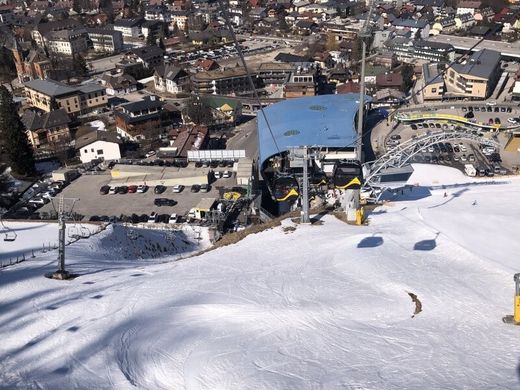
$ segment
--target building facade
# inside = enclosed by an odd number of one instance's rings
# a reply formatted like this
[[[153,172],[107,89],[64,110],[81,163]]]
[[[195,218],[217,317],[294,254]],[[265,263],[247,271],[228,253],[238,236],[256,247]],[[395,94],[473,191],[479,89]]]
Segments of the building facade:
[[[161,114],[163,107],[162,103],[157,96],[147,96],[140,101],[124,104],[120,108],[120,110],[114,112],[117,133],[123,137],[134,141],[138,140],[151,139],[157,138],[161,132]]]
[[[90,41],[92,45],[93,50],[97,52],[101,52],[113,54],[121,52],[123,49],[123,35],[121,31],[101,29],[96,29],[92,28],[87,30],[88,36]]]

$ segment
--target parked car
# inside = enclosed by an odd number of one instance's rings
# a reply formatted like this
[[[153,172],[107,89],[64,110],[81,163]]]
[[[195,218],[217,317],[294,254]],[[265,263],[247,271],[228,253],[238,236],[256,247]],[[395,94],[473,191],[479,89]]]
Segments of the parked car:
[[[112,194],[117,194],[118,192],[118,188],[116,185],[115,187],[111,187],[109,191],[109,194],[114,195]]]
[[[38,197],[36,197],[31,199],[27,202],[30,204],[39,205],[43,205],[47,204],[50,200],[46,198]]]
[[[192,193],[196,193],[200,191],[201,186],[196,184],[195,184],[191,186],[190,190]]]
[[[118,187],[118,193],[121,194],[126,194],[128,191],[128,187],[126,186],[122,186]]]
[[[101,195],[105,195],[109,193],[110,189],[110,186],[106,185],[105,185],[101,187],[99,192],[100,192]]]
[[[179,219],[177,214],[176,213],[172,213],[169,218],[168,221],[168,223],[177,223]]]
[[[227,170],[223,172],[222,177],[225,178],[230,178],[232,176],[232,172],[228,170]]]
[[[157,185],[156,187],[155,185],[154,192],[156,194],[161,194],[166,191],[166,186],[161,185]]]
[[[154,205],[159,206],[157,207],[164,206],[173,206],[177,203],[175,200],[166,198],[156,198],[154,201]]]
[[[137,186],[135,185],[131,185],[129,186],[128,187],[128,193],[136,193],[137,191]]]
[[[202,184],[200,187],[200,191],[203,192],[209,192],[211,188],[212,187],[208,184]]]
[[[145,193],[148,189],[149,187],[146,185],[139,185],[138,187],[137,185],[137,189],[136,192],[139,193]]]
[[[214,174],[214,178],[217,179],[221,178],[222,176],[222,172],[218,171],[215,171]]]
[[[183,185],[178,184],[173,186],[172,191],[175,193],[179,193],[183,191],[185,187],[183,186],[185,185]]]
[[[157,220],[157,213],[153,212],[152,212],[148,218],[147,222],[150,223],[155,223]]]
[[[144,155],[148,158],[153,156],[157,153],[154,151],[150,151],[148,152]]]

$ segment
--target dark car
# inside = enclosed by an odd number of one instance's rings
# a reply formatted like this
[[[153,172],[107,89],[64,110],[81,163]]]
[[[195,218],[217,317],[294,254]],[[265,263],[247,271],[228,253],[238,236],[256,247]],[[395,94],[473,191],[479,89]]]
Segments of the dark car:
[[[100,217],[96,215],[94,215],[90,217],[89,221],[91,221],[95,222],[100,221]]]
[[[499,117],[495,118],[495,124],[501,124],[501,122],[499,118],[497,118]]]
[[[196,162],[195,163],[195,167],[197,168],[201,168],[202,166],[202,162],[198,161]]]
[[[449,143],[445,143],[446,148],[448,152],[449,153],[453,153],[453,148],[451,144]]]
[[[147,214],[141,214],[139,217],[139,222],[143,223],[148,222],[149,217],[148,216]]]
[[[156,187],[155,185],[154,192],[156,194],[161,194],[166,191],[166,186],[161,185],[157,185]]]
[[[210,167],[213,168],[217,168],[219,164],[218,161],[211,161],[210,163]]]
[[[154,205],[157,206],[173,206],[177,203],[175,200],[166,198],[156,198],[154,201]]]
[[[118,189],[118,193],[120,194],[124,194],[128,193],[128,187],[126,186],[120,186]]]
[[[226,167],[233,167],[234,165],[234,161],[230,160],[228,161],[226,161]]]
[[[200,185],[195,184],[191,186],[190,191],[190,192],[195,193],[196,193],[200,191]]]
[[[106,185],[105,185],[101,187],[99,192],[100,192],[101,195],[105,195],[108,194],[109,190],[110,190],[110,186]]]
[[[474,118],[474,116],[473,111],[471,111],[467,112],[465,115],[464,113],[464,117],[468,119],[470,118]]]
[[[397,134],[394,134],[393,136],[392,134],[390,138],[393,140],[399,140],[401,139],[401,135]]]
[[[415,124],[411,124],[411,128],[414,130],[417,130],[417,126]]]

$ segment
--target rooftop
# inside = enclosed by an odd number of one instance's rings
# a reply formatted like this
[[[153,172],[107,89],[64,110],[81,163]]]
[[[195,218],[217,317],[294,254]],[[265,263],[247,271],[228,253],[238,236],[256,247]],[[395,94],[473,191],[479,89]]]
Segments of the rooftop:
[[[338,95],[324,95],[286,100],[272,105],[264,110],[272,131],[267,126],[264,116],[258,116],[258,132],[260,159],[260,164],[277,153],[286,151],[293,147],[318,145],[326,147],[334,147],[338,148],[353,147],[357,136],[355,125],[355,119],[358,109],[359,94],[342,94]]]
[[[66,125],[71,121],[64,109],[60,109],[47,112],[42,112],[30,110],[25,110],[23,114],[21,119],[25,126],[27,130],[32,131],[42,129],[48,129],[61,126]]]
[[[452,67],[458,73],[470,75],[475,77],[487,79],[491,77],[497,66],[499,65],[501,56],[500,53],[492,50],[484,49],[472,54],[465,64],[453,64]]]
[[[49,96],[53,97],[75,93],[78,89],[67,85],[50,79],[42,80],[38,79],[34,79],[25,83],[25,87],[26,87]]]
[[[87,132],[77,137],[75,147],[76,149],[80,149],[83,147],[93,143],[97,141],[102,141],[116,143],[120,143],[116,133],[114,132],[99,130],[92,130],[94,131]]]

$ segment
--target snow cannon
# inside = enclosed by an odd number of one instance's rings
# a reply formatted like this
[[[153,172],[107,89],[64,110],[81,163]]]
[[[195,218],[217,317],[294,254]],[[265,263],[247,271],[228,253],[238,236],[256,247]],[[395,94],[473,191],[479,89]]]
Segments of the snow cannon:
[[[509,324],[520,325],[520,273],[516,273],[514,276],[515,287],[514,308],[514,312],[512,316],[510,315],[503,317],[503,322]]]

